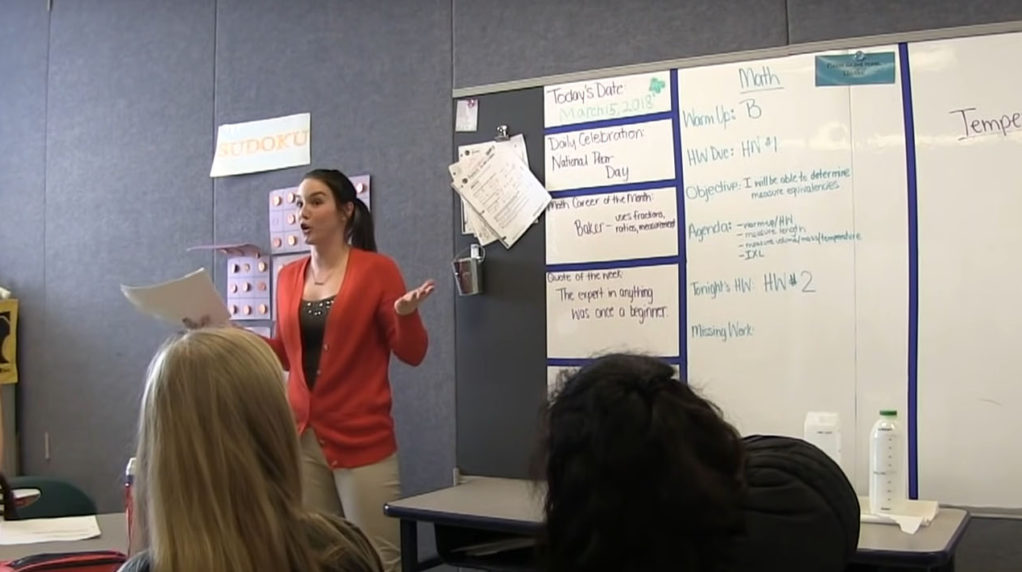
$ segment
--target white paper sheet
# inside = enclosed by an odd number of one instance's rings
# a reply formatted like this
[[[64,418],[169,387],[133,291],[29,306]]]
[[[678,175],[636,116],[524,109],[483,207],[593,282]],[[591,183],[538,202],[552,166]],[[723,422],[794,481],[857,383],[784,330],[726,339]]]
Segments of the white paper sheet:
[[[524,163],[528,164],[527,148],[522,134],[517,134],[504,141],[492,141],[480,143],[463,145],[459,146],[458,150],[459,160],[479,152],[492,146],[502,147],[506,147],[512,150]]]
[[[76,541],[99,537],[101,533],[96,516],[78,516],[72,517],[32,519],[9,521],[0,521],[0,545],[15,545],[63,541]]]
[[[154,316],[176,326],[180,326],[186,318],[199,324],[206,317],[209,321],[209,325],[224,325],[229,321],[230,315],[222,299],[216,290],[209,274],[204,267],[180,278],[159,284],[137,287],[122,285],[121,290],[125,296],[140,312]]]
[[[481,216],[466,201],[462,200],[463,223],[462,234],[474,234],[481,245],[485,246],[496,241],[500,238],[493,229],[489,227]],[[459,161],[492,145],[509,147],[528,166],[527,150],[523,135],[517,134],[506,141],[488,142],[458,146],[458,153]]]
[[[526,231],[545,210],[551,199],[550,195],[511,147],[490,143],[480,151],[463,158],[449,167],[452,178],[452,186],[472,207],[499,236],[505,247],[510,248]]]
[[[478,100],[474,98],[457,100],[456,112],[455,129],[458,132],[476,132],[478,123]]]
[[[480,245],[486,246],[496,241],[500,238],[494,230],[488,225],[480,214],[466,201],[462,200],[463,213],[465,218],[465,223],[464,227],[467,231],[467,233],[475,235]]]

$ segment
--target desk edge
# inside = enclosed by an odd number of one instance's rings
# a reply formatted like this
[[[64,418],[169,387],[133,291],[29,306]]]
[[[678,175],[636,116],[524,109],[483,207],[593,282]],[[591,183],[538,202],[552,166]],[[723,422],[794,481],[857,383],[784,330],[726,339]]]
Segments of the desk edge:
[[[437,525],[474,527],[501,532],[524,534],[534,534],[540,531],[543,523],[536,521],[529,521],[473,515],[460,514],[443,511],[395,506],[384,504],[384,514],[389,517]]]

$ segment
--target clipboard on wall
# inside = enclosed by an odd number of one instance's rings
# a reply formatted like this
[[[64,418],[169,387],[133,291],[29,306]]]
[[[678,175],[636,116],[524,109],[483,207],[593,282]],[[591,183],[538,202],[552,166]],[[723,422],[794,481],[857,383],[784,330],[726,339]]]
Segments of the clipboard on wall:
[[[510,143],[525,164],[529,165],[526,146],[523,135],[510,136],[508,124],[501,124],[496,127],[496,132],[492,143]],[[461,205],[461,235],[470,236],[477,235],[473,231],[473,224],[468,213],[469,209],[463,199]],[[483,146],[489,144],[485,142],[459,146],[457,155],[459,160]],[[486,232],[481,236],[477,236],[481,245],[484,246],[496,240]],[[539,224],[539,218],[532,223]]]
[[[496,130],[496,134],[494,140],[496,142],[505,142],[510,140],[510,136],[509,134],[508,127],[505,123],[497,126]],[[534,225],[539,224],[540,220],[538,217],[533,223]],[[527,165],[528,163],[527,154],[524,158]]]
[[[472,231],[467,214],[468,208],[463,199],[461,202],[461,234],[465,236],[470,236],[474,234]],[[497,127],[495,136],[493,140],[495,142],[505,142],[510,140],[508,132],[508,127],[505,123]],[[459,160],[462,154],[459,151]]]

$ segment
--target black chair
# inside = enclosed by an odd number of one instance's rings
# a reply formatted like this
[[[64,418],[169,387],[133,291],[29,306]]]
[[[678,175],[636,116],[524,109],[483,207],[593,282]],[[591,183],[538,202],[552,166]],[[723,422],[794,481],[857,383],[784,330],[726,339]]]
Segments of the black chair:
[[[24,519],[96,515],[97,508],[93,499],[73,484],[56,478],[36,476],[20,476],[7,478],[11,492],[15,498],[16,512],[15,518]],[[38,494],[23,494],[30,491],[38,491]]]

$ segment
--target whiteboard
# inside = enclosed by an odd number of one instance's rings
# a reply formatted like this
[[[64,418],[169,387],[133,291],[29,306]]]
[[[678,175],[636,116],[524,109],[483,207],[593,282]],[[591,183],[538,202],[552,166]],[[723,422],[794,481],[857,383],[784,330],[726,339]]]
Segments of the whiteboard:
[[[879,408],[905,408],[907,319],[905,162],[900,81],[852,88],[816,85],[816,53],[743,63],[674,70],[668,79],[675,99],[666,117],[660,104],[650,114],[566,124],[562,107],[546,110],[547,183],[554,197],[546,218],[547,341],[551,380],[566,360],[583,361],[611,351],[638,351],[683,363],[687,380],[718,405],[743,434],[764,433],[800,436],[807,411],[838,411],[844,428],[842,466],[861,492],[866,490],[867,433]],[[600,153],[624,158],[634,181],[610,180],[590,163],[568,168],[567,152],[583,156],[581,143],[611,133],[644,133],[644,137],[602,146]],[[663,310],[637,319],[620,293],[646,291],[645,305]],[[583,83],[546,87],[546,93],[587,93],[593,87]],[[629,226],[641,213],[659,225],[639,231]],[[616,83],[638,87],[645,79],[625,78]],[[898,46],[883,46],[870,51],[896,54]]]
[[[644,123],[633,123],[546,134],[546,186],[549,191],[554,191],[612,185],[625,185],[639,182],[674,179],[673,129],[670,119]]]
[[[651,257],[672,256],[678,254],[678,213],[675,187],[575,196],[564,196],[552,199],[547,211],[548,234],[546,246],[546,262],[550,264],[590,261],[625,260],[637,257]]]
[[[860,493],[868,490],[868,432],[880,409],[897,409],[907,423],[908,246],[903,112],[897,62],[892,84],[816,88],[814,80],[814,54],[753,62],[679,71],[682,113],[690,117],[723,115],[732,118],[727,124],[691,121],[682,130],[685,169],[688,278],[689,380],[720,405],[742,433],[772,433],[800,436],[806,411],[836,411],[842,418],[842,466]],[[690,149],[736,147],[733,159],[706,162]],[[722,323],[751,326],[754,335],[721,343]],[[762,91],[743,90],[741,72],[771,79]],[[870,47],[871,53],[897,53],[898,46]],[[715,182],[725,192],[699,192]],[[710,113],[725,101],[724,112]]]
[[[560,358],[591,358],[600,354],[616,352],[636,352],[660,356],[674,356],[678,354],[680,316],[678,300],[678,274],[676,265],[579,270],[547,273],[547,326],[548,356]]]
[[[555,200],[546,216],[547,353],[550,376],[609,351],[639,351],[676,363],[695,388],[718,404],[743,434],[766,433],[800,436],[807,411],[836,411],[842,422],[842,467],[861,495],[868,491],[868,433],[880,409],[896,409],[906,433],[911,495],[952,504],[1022,509],[1022,351],[1021,265],[1013,263],[1022,246],[1022,106],[1022,81],[1011,71],[1022,48],[1022,34],[997,35],[799,55],[600,80],[622,88],[602,106],[564,100],[545,110],[547,181]],[[645,291],[645,304],[659,310],[637,321],[620,294]],[[546,87],[546,93],[588,93],[597,87],[583,82]],[[626,180],[598,168],[600,157],[611,157],[630,174]],[[639,110],[634,103],[650,85],[669,84]],[[628,227],[640,213],[657,224],[640,229]]]
[[[1022,230],[1019,226],[1022,203],[1022,79],[1017,73],[1022,37],[1016,34],[924,43],[910,46],[910,54],[918,185],[919,296],[918,399],[920,495],[973,506],[1022,507],[1022,350],[1022,297],[1018,294],[1022,268],[1016,261],[1022,249]]]
[[[671,92],[667,87],[670,80],[668,71],[651,73],[549,86],[544,89],[544,110],[545,126],[549,127],[638,116],[671,110]]]
[[[674,107],[671,74],[666,72],[545,87],[545,140],[546,186],[554,197],[546,217],[546,279],[547,353],[549,360],[586,360],[609,352],[639,352],[677,361],[680,345],[682,316],[679,298],[679,229],[676,180],[675,119],[663,110]],[[601,94],[610,85],[620,86],[620,94],[610,98],[605,109],[627,109],[627,113],[580,114],[563,112],[572,102],[551,100],[554,94]],[[627,101],[648,101],[648,106],[628,106]]]
[[[813,54],[747,63],[679,70],[680,109],[687,118],[720,115],[731,117],[729,122],[682,121],[682,151],[685,189],[707,187],[718,182],[733,190],[717,193],[686,192],[687,269],[688,378],[723,409],[742,434],[757,433],[800,435],[806,411],[838,411],[845,426],[855,427],[855,362],[854,247],[863,237],[854,224],[849,89],[816,87]],[[855,440],[856,430],[843,435],[846,449]],[[846,456],[841,462],[848,470],[852,460]],[[748,77],[763,78],[750,84]]]

